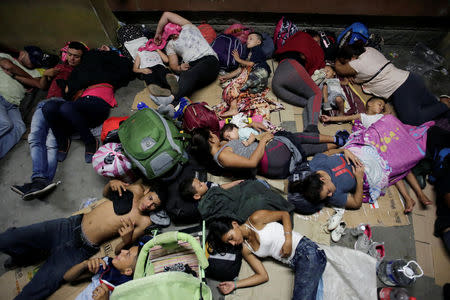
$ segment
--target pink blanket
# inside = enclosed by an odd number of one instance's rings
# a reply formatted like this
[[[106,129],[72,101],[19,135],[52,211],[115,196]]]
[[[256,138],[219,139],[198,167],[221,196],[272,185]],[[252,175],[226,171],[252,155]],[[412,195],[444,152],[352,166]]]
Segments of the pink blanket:
[[[409,172],[425,155],[427,134],[427,129],[435,124],[431,121],[418,126],[413,126],[404,124],[394,116],[390,115],[386,115],[368,128],[363,127],[358,120],[353,127],[353,132],[350,136],[345,148],[361,148],[367,145],[374,146],[388,167],[383,171],[388,173],[388,185],[392,185],[406,176]]]

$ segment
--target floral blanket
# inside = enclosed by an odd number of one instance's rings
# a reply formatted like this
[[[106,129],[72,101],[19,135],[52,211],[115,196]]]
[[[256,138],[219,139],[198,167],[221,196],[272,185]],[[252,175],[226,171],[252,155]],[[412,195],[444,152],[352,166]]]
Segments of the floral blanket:
[[[250,117],[254,115],[259,115],[263,116],[263,119],[270,121],[270,113],[276,111],[282,110],[285,108],[281,103],[271,99],[266,96],[269,88],[262,92],[263,93],[251,94],[247,91],[243,92],[239,91],[245,83],[250,72],[251,68],[250,67],[243,70],[239,76],[231,81],[223,90],[222,97],[224,101],[213,107],[218,115],[228,110],[228,106],[233,100],[237,100],[238,112],[241,112]]]
[[[356,121],[353,127],[353,132],[344,148],[348,149],[360,158],[363,162],[367,161],[369,169],[365,173],[365,190],[364,202],[371,202],[383,194],[383,190],[390,185],[394,184],[399,180],[405,177],[409,172],[425,155],[427,134],[427,130],[435,123],[431,121],[418,126],[413,126],[404,124],[394,116],[390,115],[386,115],[373,124],[368,128],[363,127],[360,121]],[[374,158],[379,156],[380,162],[374,162]],[[373,153],[370,149],[376,149],[377,153]],[[380,169],[376,169],[376,165],[378,165]]]

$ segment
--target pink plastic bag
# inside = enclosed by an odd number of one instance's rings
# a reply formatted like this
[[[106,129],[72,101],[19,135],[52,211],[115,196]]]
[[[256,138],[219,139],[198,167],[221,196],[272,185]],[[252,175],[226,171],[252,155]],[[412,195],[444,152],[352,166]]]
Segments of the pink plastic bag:
[[[247,42],[248,36],[249,34],[253,32],[253,30],[241,24],[237,23],[235,23],[226,29],[224,32],[226,34],[232,35],[236,37],[244,44]]]

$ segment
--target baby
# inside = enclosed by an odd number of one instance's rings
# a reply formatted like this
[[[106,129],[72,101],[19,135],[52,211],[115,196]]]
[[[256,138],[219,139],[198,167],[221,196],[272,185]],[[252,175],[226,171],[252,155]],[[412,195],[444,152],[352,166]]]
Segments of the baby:
[[[246,147],[253,143],[257,138],[257,137],[260,133],[256,130],[252,128],[248,127],[239,128],[239,127],[234,124],[230,123],[228,123],[223,126],[220,132],[220,134],[221,140],[225,140],[227,141],[240,139]]]
[[[101,258],[97,257],[86,260],[72,267],[65,273],[64,278],[67,282],[72,282],[79,279],[82,274],[94,274],[91,279],[91,283],[77,296],[76,300],[93,299],[110,299],[106,295],[113,291],[116,286],[133,279],[133,274],[135,269],[138,256],[140,250],[138,246],[134,246],[127,250],[121,250],[120,254],[114,258],[108,257]]]
[[[326,112],[332,109],[332,107],[338,107],[339,115],[343,115],[345,111],[345,103],[346,97],[340,83],[340,79],[336,78],[336,74],[332,66],[328,65],[322,70],[325,72],[325,78],[319,87],[321,88],[323,95],[323,108]]]
[[[199,201],[207,192],[211,187],[219,187],[223,189],[229,189],[241,183],[244,180],[238,180],[227,183],[221,185],[209,181],[201,182],[198,178],[192,177],[193,178],[188,178],[182,181],[179,186],[179,191],[183,199],[190,200]]]

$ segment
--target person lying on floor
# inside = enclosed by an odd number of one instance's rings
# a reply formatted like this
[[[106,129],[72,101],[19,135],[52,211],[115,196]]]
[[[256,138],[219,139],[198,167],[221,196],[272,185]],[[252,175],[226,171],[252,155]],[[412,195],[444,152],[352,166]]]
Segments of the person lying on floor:
[[[260,259],[266,257],[271,257],[291,267],[295,271],[294,287],[292,299],[316,299],[317,292],[327,261],[326,253],[318,245],[299,233],[292,231],[292,223],[288,213],[284,211],[257,210],[243,223],[231,218],[218,218],[208,222],[208,231],[207,242],[211,248],[220,251],[228,244],[235,246],[242,246],[242,253],[243,257],[255,273],[250,277],[233,281],[221,282],[218,287],[221,292],[226,295],[239,288],[254,286],[261,284],[269,280],[269,276]]]
[[[58,160],[57,159],[57,144],[54,136],[42,112],[42,107],[49,101],[63,101],[64,92],[58,82],[60,80],[67,80],[74,68],[80,64],[82,56],[87,50],[86,46],[79,42],[73,41],[68,44],[66,60],[52,68],[46,70],[40,80],[41,89],[48,89],[46,100],[40,102],[37,106],[32,118],[28,141],[30,148],[30,152],[32,163],[32,169],[31,182],[20,185],[12,185],[11,189],[22,197],[22,199],[28,201],[51,191],[57,186],[53,181],[56,172]]]
[[[312,173],[303,180],[292,186],[290,190],[302,193],[306,199],[305,204],[309,204],[315,211],[319,211],[325,204],[352,209],[357,209],[362,206],[363,198],[368,202],[372,202],[382,195],[387,187],[396,183],[401,179],[406,178],[416,194],[417,198],[425,205],[432,203],[421,190],[416,178],[410,171],[425,154],[425,146],[427,125],[411,128],[412,126],[405,125],[393,116],[387,115],[371,125],[367,130],[354,131],[346,145],[341,149],[334,149],[321,154],[317,154],[310,162]],[[415,202],[408,194],[403,183],[399,183],[397,186],[401,194],[405,196],[405,213],[411,212]]]
[[[22,265],[30,263],[30,259],[35,258],[37,252],[42,251],[50,254],[45,262],[27,285],[22,290],[16,299],[45,299],[55,292],[60,286],[63,281],[64,274],[73,266],[89,258],[99,251],[99,245],[120,235],[121,240],[115,249],[116,254],[126,246],[132,243],[143,234],[145,229],[151,224],[149,213],[160,207],[162,200],[162,194],[157,185],[150,185],[139,181],[133,184],[126,184],[117,180],[112,180],[104,187],[104,196],[109,197],[113,201],[106,201],[93,208],[90,212],[69,217],[47,221],[23,227],[13,227],[0,234],[0,251],[12,257],[6,267]]]
[[[221,167],[242,170],[250,170],[268,178],[287,178],[294,168],[296,164],[300,162],[308,156],[341,146],[345,144],[346,137],[339,135],[334,136],[321,135],[317,133],[293,133],[285,131],[276,132],[275,137],[269,133],[262,136],[259,142],[254,142],[247,147],[240,140],[234,140],[222,145],[217,135],[206,129],[196,129],[193,133],[191,145],[191,151],[192,155],[199,157],[199,161],[205,161],[205,159],[213,160]],[[265,126],[261,123],[255,122],[249,125],[258,130],[266,130]]]
[[[75,282],[87,276],[94,274],[91,279],[91,283],[77,296],[76,300],[93,300],[101,299],[102,295],[105,299],[109,299],[109,296],[116,286],[132,280],[140,250],[138,246],[132,246],[128,250],[122,249],[120,253],[114,258],[106,256],[102,258],[96,257],[85,260],[69,269],[63,276],[66,282]],[[103,293],[105,289],[107,293]]]
[[[277,192],[271,189],[267,182],[259,179],[255,180],[239,180],[219,185],[214,183],[208,188],[208,183],[202,182],[195,178],[188,178],[180,184],[180,192],[186,200],[194,201],[198,201],[198,209],[202,218],[207,221],[213,218],[222,217],[231,217],[243,222],[254,212],[261,209],[268,210],[277,210],[286,211],[292,214],[294,209],[293,205],[288,202]]]

